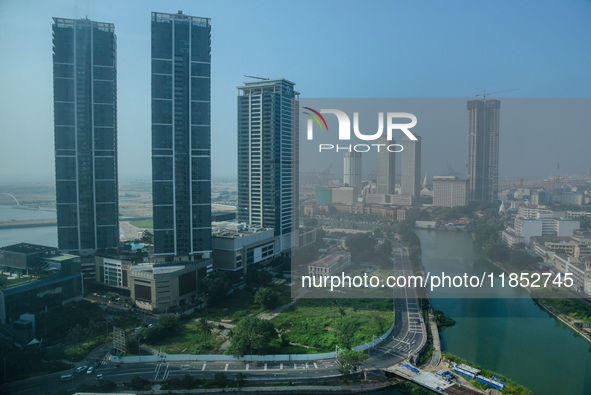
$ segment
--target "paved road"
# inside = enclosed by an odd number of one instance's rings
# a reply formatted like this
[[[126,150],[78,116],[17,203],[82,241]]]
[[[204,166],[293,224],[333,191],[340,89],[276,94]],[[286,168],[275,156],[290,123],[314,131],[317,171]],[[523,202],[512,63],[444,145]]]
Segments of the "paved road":
[[[153,381],[160,381],[173,377],[179,377],[189,374],[203,378],[211,378],[219,371],[233,378],[241,371],[249,381],[278,380],[282,381],[314,379],[340,375],[335,359],[319,361],[299,362],[187,362],[122,364],[118,367],[106,362],[97,368],[93,374],[79,373],[74,372],[75,378],[72,382],[61,382],[60,377],[63,373],[47,375],[1,386],[0,393],[14,394],[51,393],[62,390],[74,389],[81,383],[92,384],[96,382],[96,374],[101,373],[105,378],[118,383],[126,382],[137,376]],[[368,351],[370,356],[364,365],[364,369],[378,370],[404,360],[420,346],[424,336],[420,322],[420,316],[416,291],[412,289],[393,289],[393,295],[395,299],[394,310],[396,324],[390,336],[381,343]],[[393,242],[395,276],[412,274],[409,258],[405,248]],[[92,365],[88,360],[81,364]]]

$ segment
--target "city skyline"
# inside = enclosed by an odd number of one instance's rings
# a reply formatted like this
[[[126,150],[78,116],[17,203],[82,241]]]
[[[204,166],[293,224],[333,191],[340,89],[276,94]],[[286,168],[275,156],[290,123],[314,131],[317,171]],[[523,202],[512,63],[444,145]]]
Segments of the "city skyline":
[[[303,44],[327,26],[312,18],[299,37],[289,37],[281,33],[272,38],[265,34],[268,29],[275,29],[277,23],[239,3],[232,3],[236,12],[228,12],[228,7],[206,2],[198,12],[217,20],[217,46],[212,55],[222,66],[212,73],[212,172],[214,178],[235,177],[235,108],[234,87],[248,74],[266,77],[283,76],[296,81],[307,97],[469,97],[486,90],[520,88],[515,92],[500,95],[530,97],[589,97],[591,83],[582,76],[591,64],[591,56],[581,49],[591,36],[591,29],[585,24],[590,12],[588,3],[574,4],[566,8],[556,9],[548,4],[516,5],[513,14],[519,19],[513,19],[491,5],[450,6],[438,11],[448,12],[456,7],[459,12],[444,23],[435,17],[437,5],[430,14],[414,5],[378,3],[361,8],[345,2],[330,25],[337,31],[344,31],[345,22],[350,16],[359,14],[376,23],[360,37],[348,34],[330,44],[316,48]],[[52,16],[89,17],[94,20],[114,22],[118,27],[118,48],[125,56],[119,58],[118,107],[120,179],[150,179],[150,64],[149,26],[146,21],[150,11],[162,8],[157,2],[130,3],[116,14],[91,2],[84,7],[75,2],[56,4],[37,3],[33,10],[22,11],[19,3],[7,1],[2,4],[1,44],[5,55],[1,64],[6,87],[0,99],[5,130],[18,132],[4,135],[0,150],[0,178],[9,181],[17,180],[50,182],[53,177],[53,154],[44,149],[53,143],[47,132],[52,124],[50,62],[48,43],[49,20]],[[391,62],[370,62],[370,73],[355,73],[366,59],[373,59],[392,36],[384,27],[387,13],[379,11],[384,9],[417,15],[412,36],[397,45],[411,56],[390,70],[384,67]],[[552,172],[557,166],[546,161],[519,161],[514,147],[501,148],[499,175],[502,179],[541,178]],[[481,23],[468,18],[475,12],[505,23],[504,32],[485,31],[478,37],[491,45],[473,47],[474,38],[464,33],[479,29]],[[290,43],[295,59],[322,58],[314,73],[306,72],[294,62],[271,56],[278,42]],[[578,160],[585,144],[578,144],[569,151],[554,152],[565,173],[585,173],[587,169]],[[363,38],[370,43],[344,67],[334,67],[337,51],[349,53],[351,44]],[[428,155],[429,141],[425,139],[423,171],[428,174],[437,174],[446,161],[436,161]],[[294,24],[304,12],[299,6],[280,6],[268,3],[267,12],[290,11]],[[231,28],[246,15],[253,20],[249,34],[236,36]],[[581,139],[586,143],[589,137],[580,130],[564,130],[564,139]],[[262,45],[255,56],[247,56],[248,41],[256,38]],[[440,50],[429,43],[434,28],[446,43]],[[25,144],[35,161],[20,162],[17,154]],[[27,31],[11,17],[23,12],[28,15]],[[544,43],[550,43],[561,50],[552,58],[547,58]],[[523,130],[516,138],[526,140],[537,138],[536,130]],[[430,65],[435,61],[438,66],[439,73],[428,73],[420,65]],[[335,3],[327,2],[318,6],[320,11],[328,12]],[[25,110],[31,107],[36,108],[37,117],[26,117]],[[524,41],[530,48],[527,58],[521,54]],[[552,151],[548,147],[536,145],[542,155]],[[190,7],[189,3],[179,2],[173,10]],[[464,50],[468,46],[476,49],[468,58]],[[401,21],[401,28],[411,29],[410,22]],[[456,24],[457,30],[446,29],[447,23]],[[357,75],[343,84],[344,76]],[[456,169],[463,168],[463,163],[452,163]],[[479,73],[464,73],[469,69],[478,69]],[[512,37],[521,37],[523,42],[513,42]],[[522,37],[521,30],[533,33]],[[458,157],[460,148],[449,157]],[[464,65],[460,70],[456,66],[459,61]],[[573,60],[566,63],[559,60],[565,58]],[[556,20],[557,13],[565,17]],[[509,142],[501,140],[501,147]]]

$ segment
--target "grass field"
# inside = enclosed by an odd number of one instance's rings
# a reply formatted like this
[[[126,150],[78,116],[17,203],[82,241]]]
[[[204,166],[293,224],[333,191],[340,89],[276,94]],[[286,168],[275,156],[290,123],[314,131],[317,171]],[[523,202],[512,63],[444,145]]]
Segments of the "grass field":
[[[191,320],[184,323],[179,334],[166,338],[161,341],[150,346],[158,349],[162,348],[163,352],[171,354],[179,354],[183,353],[192,354],[205,354],[216,353],[220,346],[226,339],[218,334],[214,331],[209,334],[205,334],[198,331],[197,322]]]
[[[31,277],[25,277],[23,278],[19,278],[7,280],[7,287],[11,287],[17,285],[24,284],[29,282],[36,281],[36,279]],[[0,275],[0,277],[7,279],[9,277],[5,275]]]
[[[299,301],[281,314],[271,320],[279,330],[284,332],[291,343],[308,346],[308,353],[318,353],[334,351],[335,345],[339,345],[333,328],[341,319],[350,319],[356,322],[358,326],[352,341],[352,346],[360,345],[373,340],[373,336],[380,336],[388,330],[392,323],[392,299],[342,299],[336,300],[336,307],[332,305],[333,301],[328,299],[305,299]],[[344,318],[340,312],[341,307],[345,313]]]
[[[143,219],[145,220],[130,221],[130,224],[139,228],[149,229],[153,229],[153,220],[151,219]]]
[[[267,352],[272,354],[319,353],[334,351],[336,345],[342,346],[337,339],[334,328],[342,320],[353,320],[357,327],[350,346],[357,346],[373,340],[373,336],[380,336],[388,330],[392,323],[392,299],[340,299],[335,301],[327,299],[300,299],[293,305],[270,320],[284,338],[282,343],[281,337],[270,342]],[[242,290],[227,297],[222,306],[205,308],[197,311],[188,318],[178,334],[163,339],[148,346],[169,353],[188,353],[193,354],[216,353],[227,338],[216,332],[206,335],[199,333],[197,319],[204,316],[208,321],[220,322],[229,329],[243,318],[265,311],[254,304],[254,292]],[[272,286],[278,294],[277,307],[290,303],[290,288],[284,285]]]

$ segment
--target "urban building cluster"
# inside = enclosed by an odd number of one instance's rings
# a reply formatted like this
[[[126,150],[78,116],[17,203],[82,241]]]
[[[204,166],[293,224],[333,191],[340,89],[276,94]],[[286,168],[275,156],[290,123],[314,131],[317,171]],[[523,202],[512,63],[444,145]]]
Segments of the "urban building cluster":
[[[543,260],[545,264],[558,273],[572,273],[575,289],[584,294],[591,295],[591,234],[586,231],[580,230],[580,217],[591,218],[591,213],[585,212],[551,210],[548,206],[521,203],[516,209],[506,209],[503,202],[500,211],[514,213],[501,232],[501,239],[508,245],[512,247],[526,246]],[[523,194],[519,193],[515,196],[523,198]]]
[[[315,244],[315,230],[298,227],[298,118],[299,96],[294,83],[285,79],[256,78],[238,87],[237,133],[238,137],[238,212],[216,218],[211,209],[211,19],[185,15],[180,11],[174,14],[155,12],[151,13],[151,60],[151,98],[152,184],[153,208],[153,249],[134,245],[130,253],[121,247],[119,230],[117,142],[117,47],[114,24],[83,19],[54,18],[52,27],[54,107],[55,159],[58,247],[54,248],[22,243],[0,249],[0,269],[11,276],[31,275],[34,270],[43,271],[45,279],[0,290],[0,317],[2,324],[18,322],[22,314],[35,313],[82,297],[86,287],[115,292],[128,297],[139,308],[155,312],[165,312],[197,304],[199,280],[215,270],[223,270],[238,278],[245,276],[248,266],[266,264],[280,256],[289,257],[298,248],[306,249]],[[137,263],[132,254],[143,247],[148,257]]]
[[[345,152],[342,183],[338,185],[320,185],[316,187],[316,202],[305,207],[306,213],[310,216],[325,212],[329,209],[338,212],[373,214],[392,220],[402,220],[413,219],[415,213],[404,207],[431,204],[436,207],[449,207],[464,206],[472,201],[493,202],[498,199],[498,155],[500,100],[483,99],[467,101],[468,119],[468,131],[467,178],[463,179],[458,177],[449,164],[449,175],[433,175],[432,185],[427,185],[427,176],[421,184],[421,136],[415,141],[404,136],[402,140],[400,181],[397,185],[396,162],[396,153],[383,150],[377,153],[376,170],[375,179],[362,180],[362,152]],[[382,139],[379,143],[385,143]]]

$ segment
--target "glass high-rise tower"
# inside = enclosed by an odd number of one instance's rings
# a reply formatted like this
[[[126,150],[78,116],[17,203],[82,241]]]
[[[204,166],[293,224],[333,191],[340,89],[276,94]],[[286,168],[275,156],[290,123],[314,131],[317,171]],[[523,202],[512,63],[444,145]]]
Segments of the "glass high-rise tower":
[[[284,79],[250,81],[239,87],[238,110],[238,221],[274,229],[275,236],[279,236],[281,251],[289,250],[292,245],[292,236],[298,225],[297,215],[299,135],[298,125],[299,93],[294,90],[294,83]]]
[[[210,130],[210,40],[211,28],[210,19],[186,15],[180,12],[176,14],[151,13],[152,49],[152,160],[154,239],[154,252],[155,256],[172,257],[190,256],[192,260],[208,258],[211,252],[211,193]]]
[[[377,154],[376,178],[377,194],[387,194],[391,195],[395,194],[396,171],[395,164],[395,153],[390,152],[384,147],[390,144],[395,144],[395,140],[388,140],[387,136],[383,136],[378,139],[378,144],[384,144],[384,145]]]
[[[490,100],[471,100],[467,102],[468,118],[468,147],[467,170],[469,201],[493,202],[497,200],[498,194],[498,172],[499,150],[499,130],[500,100],[494,99]]]
[[[97,250],[117,247],[119,242],[117,160],[116,41],[113,24],[97,22],[86,19],[74,20],[54,17],[53,32],[53,65],[56,192],[58,232],[58,246],[61,251],[82,255],[91,255]]]

